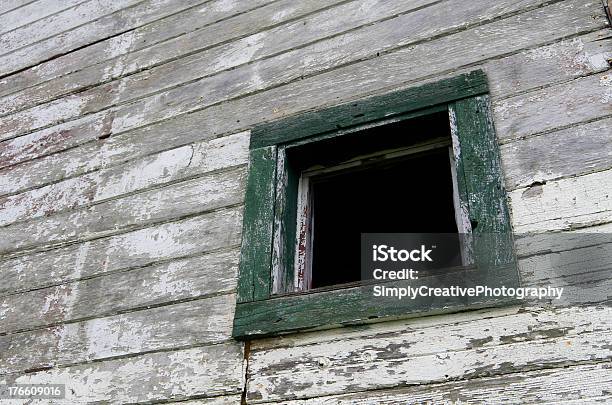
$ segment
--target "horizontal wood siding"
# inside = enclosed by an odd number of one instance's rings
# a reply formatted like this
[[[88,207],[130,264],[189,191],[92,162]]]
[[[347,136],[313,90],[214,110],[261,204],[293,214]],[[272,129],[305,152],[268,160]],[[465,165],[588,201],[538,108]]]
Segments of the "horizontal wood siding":
[[[0,4],[0,383],[67,383],[68,397],[58,404],[103,403],[270,404],[471,403],[610,403],[612,394],[610,337],[610,241],[589,234],[612,234],[612,156],[609,145],[612,126],[612,36],[601,0],[503,0],[482,2],[458,0],[186,0],[68,0],[8,0]],[[479,69],[485,71],[504,181],[522,285],[560,285],[576,305],[554,307],[537,300],[514,306],[332,329],[240,343],[231,337],[237,295],[257,296],[257,281],[246,293],[237,287],[240,251],[254,247],[243,239],[243,217],[250,218],[247,194],[249,154],[260,138],[251,136],[251,127],[328,107],[403,89],[410,95],[417,87]],[[569,231],[570,239],[538,239],[537,232]],[[271,253],[259,251],[258,260],[272,260]]]

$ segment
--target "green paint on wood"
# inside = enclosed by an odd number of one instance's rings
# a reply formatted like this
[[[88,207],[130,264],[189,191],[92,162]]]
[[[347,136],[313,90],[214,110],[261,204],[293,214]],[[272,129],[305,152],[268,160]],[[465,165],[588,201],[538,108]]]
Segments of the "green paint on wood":
[[[430,286],[475,285],[475,281],[492,286],[518,286],[518,276],[514,254],[510,222],[497,143],[491,118],[486,77],[482,71],[475,71],[458,77],[297,116],[258,126],[252,133],[250,163],[245,208],[238,297],[233,333],[236,338],[256,337],[338,325],[365,323],[373,320],[463,310],[471,308],[503,304],[499,299],[449,298],[448,302],[381,300],[373,301],[371,287],[365,286],[333,290],[271,296],[272,264],[281,269],[277,283],[279,294],[293,291],[293,257],[295,245],[298,174],[286,162],[285,147],[312,142],[332,136],[344,136],[363,125],[393,118],[408,119],[420,110],[445,108],[449,103],[453,114],[453,131],[457,135],[460,152],[457,162],[459,196],[469,213],[474,235],[475,267],[419,280]]]
[[[480,266],[515,263],[509,214],[497,141],[492,122],[488,96],[483,95],[454,102],[453,108],[456,115],[456,130],[460,146],[460,156],[457,162],[457,170],[461,175],[464,186],[459,197],[466,198],[474,237],[475,258]]]
[[[262,301],[238,304],[234,320],[233,336],[242,339],[308,330],[367,323],[404,317],[429,315],[504,305],[517,302],[509,299],[474,297],[452,297],[438,298],[434,301],[424,298],[415,300],[407,299],[399,300],[392,298],[373,298],[372,285],[327,291],[303,293],[281,296]],[[472,268],[422,278],[418,280],[411,280],[411,285],[416,288],[423,284],[433,288],[454,285],[475,285],[481,282],[483,275]],[[504,275],[497,282],[507,285],[512,283],[511,268],[500,268],[499,274]],[[397,286],[393,282],[385,286]]]
[[[486,93],[488,89],[486,76],[480,69],[466,74],[432,83],[427,84],[332,107],[319,111],[308,112],[258,126],[253,129],[251,139],[251,148],[284,143],[372,121],[387,117],[454,101],[460,99]]]
[[[276,146],[270,146],[251,150],[249,161],[249,172],[245,200],[241,254],[238,290],[238,302],[244,302],[265,299],[270,296],[271,261],[275,190],[276,152]]]

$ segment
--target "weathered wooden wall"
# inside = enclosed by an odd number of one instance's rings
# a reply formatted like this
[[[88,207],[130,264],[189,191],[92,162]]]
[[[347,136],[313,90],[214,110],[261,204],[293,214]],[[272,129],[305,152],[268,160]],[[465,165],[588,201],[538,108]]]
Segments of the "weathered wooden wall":
[[[535,244],[517,244],[524,284],[567,283],[567,293],[577,295],[588,281],[598,292],[583,299],[586,306],[562,308],[530,307],[489,310],[317,332],[252,342],[247,347],[231,338],[243,198],[250,127],[264,121],[443,78],[480,67],[488,73],[514,228],[517,232],[539,231],[612,232],[612,36],[601,0],[111,0],[1,0],[0,9],[0,381],[67,383],[69,402],[151,403],[190,400],[184,404],[282,403],[303,404],[500,402],[588,403],[612,401],[612,311],[609,307],[611,280],[597,275],[589,262],[582,275],[550,273],[550,251]],[[552,253],[559,260],[572,255],[561,247]]]

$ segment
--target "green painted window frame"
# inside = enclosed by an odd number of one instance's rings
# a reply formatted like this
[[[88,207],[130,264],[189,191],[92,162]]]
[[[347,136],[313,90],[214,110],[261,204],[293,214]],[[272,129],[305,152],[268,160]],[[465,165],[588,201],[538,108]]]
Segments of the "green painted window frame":
[[[438,307],[428,305],[420,307],[411,299],[373,306],[367,295],[372,293],[367,286],[316,290],[294,293],[287,287],[293,283],[293,264],[291,260],[295,239],[296,192],[299,173],[292,173],[286,168],[281,171],[286,147],[353,133],[370,125],[381,125],[445,109],[449,111],[451,131],[458,140],[460,151],[456,164],[458,190],[462,208],[475,228],[473,235],[490,235],[474,245],[476,264],[462,272],[451,272],[437,281],[446,285],[459,284],[476,268],[494,268],[487,275],[487,285],[520,286],[513,245],[510,220],[499,155],[499,150],[492,120],[487,79],[483,71],[477,70],[455,77],[298,115],[260,125],[252,129],[248,175],[243,222],[243,232],[233,336],[238,339],[248,339],[293,332],[367,323],[394,318],[426,315],[508,304],[508,299],[463,298],[449,301]],[[283,274],[273,274],[273,268],[284,269]],[[275,235],[285,235],[275,246]],[[273,294],[273,283],[278,293]]]

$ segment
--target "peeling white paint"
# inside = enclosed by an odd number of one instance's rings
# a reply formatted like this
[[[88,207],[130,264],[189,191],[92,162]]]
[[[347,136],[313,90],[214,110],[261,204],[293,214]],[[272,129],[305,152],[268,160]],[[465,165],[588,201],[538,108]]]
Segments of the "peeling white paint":
[[[609,104],[612,100],[612,74],[607,74],[609,75],[605,75],[600,78],[600,85],[605,88],[604,93],[601,98],[601,103],[605,104]],[[612,105],[611,107],[610,105],[611,109],[612,111]]]

